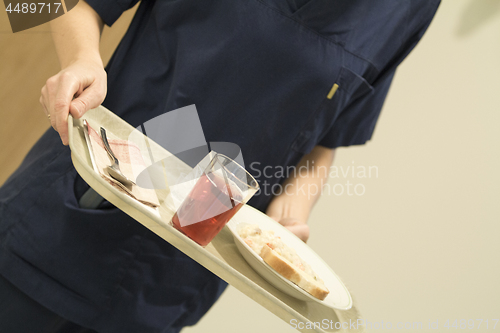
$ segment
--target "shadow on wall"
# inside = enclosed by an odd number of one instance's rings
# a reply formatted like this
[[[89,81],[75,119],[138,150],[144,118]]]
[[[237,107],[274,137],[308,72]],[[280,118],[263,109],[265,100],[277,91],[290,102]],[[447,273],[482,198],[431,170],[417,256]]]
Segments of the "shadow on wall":
[[[466,36],[472,33],[477,30],[480,26],[484,24],[490,20],[496,15],[500,15],[500,0],[483,0],[479,1],[475,0],[470,0],[468,4],[465,8],[462,14],[456,31],[456,35],[460,37]]]

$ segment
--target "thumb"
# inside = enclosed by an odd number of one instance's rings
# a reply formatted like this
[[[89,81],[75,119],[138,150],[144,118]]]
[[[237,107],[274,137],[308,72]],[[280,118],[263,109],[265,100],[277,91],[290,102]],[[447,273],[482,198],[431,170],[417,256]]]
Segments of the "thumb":
[[[70,107],[70,111],[71,115],[77,119],[84,115],[87,111],[96,107],[100,105],[104,98],[99,94],[95,88],[89,87],[83,91],[80,95],[71,102]]]
[[[275,214],[273,215],[269,213],[266,213],[270,218],[277,222],[280,222],[280,220],[279,216]]]
[[[296,236],[302,240],[302,241],[307,242],[307,241],[309,237],[309,226],[306,224],[297,224],[299,225],[294,225],[286,226],[286,228],[296,235]]]

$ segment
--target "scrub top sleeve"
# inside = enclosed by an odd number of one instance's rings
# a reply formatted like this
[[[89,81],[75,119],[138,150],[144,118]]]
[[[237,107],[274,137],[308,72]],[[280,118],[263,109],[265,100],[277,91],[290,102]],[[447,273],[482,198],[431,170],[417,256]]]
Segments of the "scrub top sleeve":
[[[394,57],[385,65],[383,70],[380,70],[379,77],[384,77],[387,73],[395,70],[414,48],[421,39],[427,30],[435,15],[441,1],[434,1],[426,0],[425,4],[410,2],[411,5],[417,8],[410,9],[408,13],[403,41],[395,53]]]
[[[441,1],[429,1],[424,4],[412,4],[415,8],[409,11],[408,24],[403,42],[398,51],[379,74],[378,78],[373,83],[374,92],[352,102],[344,109],[335,122],[319,142],[318,145],[330,148],[363,144],[370,139],[372,135],[397,67],[413,49],[421,39],[431,22]]]
[[[139,0],[85,0],[98,14],[102,19],[106,25],[111,26],[121,15],[125,11],[133,7]]]
[[[394,71],[390,73],[386,73],[385,77],[379,79],[374,87],[373,93],[368,94],[364,97],[356,99],[347,107],[342,112],[328,131],[319,142],[318,145],[330,148],[334,148],[343,146],[360,145],[366,143],[371,137],[394,75]]]

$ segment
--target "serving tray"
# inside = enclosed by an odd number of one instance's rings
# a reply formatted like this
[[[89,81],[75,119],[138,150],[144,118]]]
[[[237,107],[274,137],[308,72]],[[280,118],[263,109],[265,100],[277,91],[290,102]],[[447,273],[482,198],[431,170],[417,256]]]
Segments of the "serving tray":
[[[83,118],[87,120],[94,127],[103,126],[117,138],[130,141],[129,135],[136,130],[126,122],[104,107],[100,106],[88,111],[81,119],[68,118],[69,136],[69,144],[71,151],[71,157],[76,170],[81,176],[94,190],[111,203],[206,268],[276,315],[287,323],[304,323],[297,327],[300,332],[365,332],[364,327],[360,325],[353,329],[348,323],[356,322],[361,317],[354,305],[348,310],[337,310],[317,302],[308,302],[297,299],[282,292],[274,287],[257,273],[245,260],[236,247],[232,234],[226,226],[205,249],[174,228],[169,224],[174,212],[162,203],[158,209],[154,210],[133,199],[106,182],[93,169],[82,129]],[[191,168],[152,140],[148,140],[150,149],[142,154],[151,157],[158,161],[164,159],[169,162],[165,167],[171,173],[186,174]],[[254,209],[246,204],[232,219],[238,219],[251,214]],[[169,195],[169,188],[156,191],[160,204]],[[319,325],[328,321],[329,325]],[[316,324],[307,325],[308,321]],[[131,137],[138,138],[136,133]]]

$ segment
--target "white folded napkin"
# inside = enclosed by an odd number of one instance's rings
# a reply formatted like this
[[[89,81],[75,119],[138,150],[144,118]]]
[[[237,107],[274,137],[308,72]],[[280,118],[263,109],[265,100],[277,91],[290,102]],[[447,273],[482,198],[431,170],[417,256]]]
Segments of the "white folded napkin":
[[[88,128],[94,156],[97,168],[100,175],[109,183],[121,191],[129,195],[133,198],[148,206],[155,208],[159,206],[158,198],[154,189],[148,189],[140,187],[136,185],[126,186],[113,178],[108,173],[107,168],[112,162],[104,147],[103,141],[98,133],[89,124]],[[114,154],[118,159],[121,172],[128,178],[135,181],[138,174],[146,168],[141,152],[137,145],[125,140],[114,138],[112,133],[107,131],[108,142]]]

